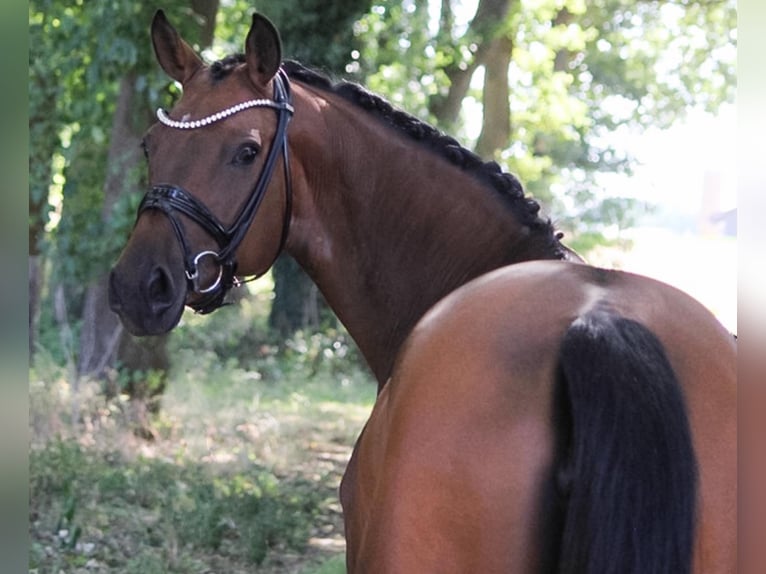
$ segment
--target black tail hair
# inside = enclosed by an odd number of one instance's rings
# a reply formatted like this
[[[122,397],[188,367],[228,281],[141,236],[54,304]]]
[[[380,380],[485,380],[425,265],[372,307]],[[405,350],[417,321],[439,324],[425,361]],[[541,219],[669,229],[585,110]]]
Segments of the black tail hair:
[[[547,525],[548,547],[544,548],[543,571],[564,574],[688,574],[691,570],[697,499],[697,468],[682,390],[658,338],[640,323],[599,310],[577,319],[566,332],[560,352],[554,411],[557,428],[557,457],[551,481],[556,500],[547,510],[555,510]]]

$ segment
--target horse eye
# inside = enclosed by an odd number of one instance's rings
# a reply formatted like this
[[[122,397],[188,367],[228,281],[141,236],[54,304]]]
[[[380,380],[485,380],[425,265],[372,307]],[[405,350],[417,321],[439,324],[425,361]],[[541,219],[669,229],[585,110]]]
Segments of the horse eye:
[[[238,149],[232,162],[235,165],[240,166],[244,166],[252,164],[259,152],[259,147],[253,143],[249,143],[243,145]]]
[[[149,157],[149,153],[147,141],[145,139],[141,141],[140,146],[143,152],[145,158],[148,160]]]

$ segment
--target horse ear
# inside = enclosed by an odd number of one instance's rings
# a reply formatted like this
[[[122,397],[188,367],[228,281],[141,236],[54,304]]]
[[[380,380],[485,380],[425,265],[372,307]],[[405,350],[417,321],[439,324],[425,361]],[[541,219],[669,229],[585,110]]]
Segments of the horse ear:
[[[281,41],[276,27],[265,17],[259,14],[253,14],[251,27],[246,39],[246,58],[248,73],[252,82],[259,87],[265,88],[278,71],[281,64]]]
[[[170,77],[183,85],[197,70],[203,66],[203,61],[195,52],[180,36],[167,19],[163,11],[158,9],[152,21],[151,34],[153,45],[158,62],[163,69]]]

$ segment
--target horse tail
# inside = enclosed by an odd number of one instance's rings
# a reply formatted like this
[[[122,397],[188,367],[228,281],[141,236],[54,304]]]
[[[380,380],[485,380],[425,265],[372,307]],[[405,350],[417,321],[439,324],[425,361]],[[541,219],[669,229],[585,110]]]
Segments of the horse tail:
[[[638,322],[601,311],[593,311],[571,323],[560,349],[554,414],[557,431],[556,460],[552,481],[558,509],[552,521],[555,548],[548,555],[543,570],[566,574],[688,574],[691,570],[697,496],[697,469],[683,393],[659,339]]]

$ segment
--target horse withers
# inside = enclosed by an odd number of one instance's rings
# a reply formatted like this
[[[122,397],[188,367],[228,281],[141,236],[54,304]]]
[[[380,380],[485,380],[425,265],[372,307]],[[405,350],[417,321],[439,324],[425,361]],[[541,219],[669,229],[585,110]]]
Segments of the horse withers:
[[[336,83],[294,62],[282,62],[279,34],[267,19],[255,14],[242,54],[206,65],[159,12],[152,23],[152,39],[160,66],[184,87],[181,99],[145,135],[150,188],[142,202],[134,230],[110,277],[110,304],[133,334],[157,334],[174,328],[186,304],[204,314],[218,308],[241,277],[264,273],[283,249],[303,266],[354,338],[378,381],[379,397],[354,450],[341,486],[349,572],[527,572],[714,573],[736,571],[736,348],[733,340],[707,310],[683,293],[653,280],[567,261],[572,255],[515,177],[482,160],[450,138],[357,85]]]

